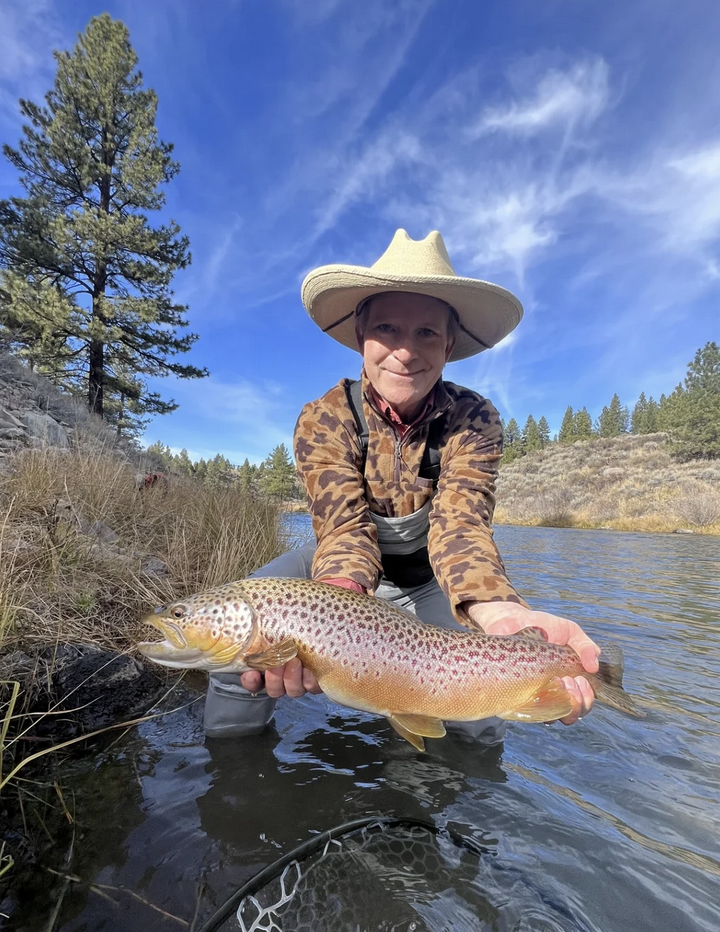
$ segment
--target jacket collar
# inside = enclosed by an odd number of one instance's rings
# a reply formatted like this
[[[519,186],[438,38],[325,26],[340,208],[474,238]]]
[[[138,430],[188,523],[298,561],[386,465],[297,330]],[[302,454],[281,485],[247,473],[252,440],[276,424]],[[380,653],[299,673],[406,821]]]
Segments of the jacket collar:
[[[435,384],[428,397],[434,396],[429,407],[426,407],[420,416],[412,422],[412,427],[432,421],[441,416],[452,406],[453,402],[441,377]],[[363,393],[364,398],[375,413],[381,416],[386,421],[390,421],[376,400],[379,396],[372,386],[363,367],[361,376]]]

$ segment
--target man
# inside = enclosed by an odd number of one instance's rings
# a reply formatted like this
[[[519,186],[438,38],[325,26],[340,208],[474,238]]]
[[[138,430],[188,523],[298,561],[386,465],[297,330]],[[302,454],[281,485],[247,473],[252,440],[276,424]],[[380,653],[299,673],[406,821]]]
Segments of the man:
[[[573,646],[588,672],[596,672],[599,649],[576,623],[547,613],[532,611],[510,583],[491,533],[496,470],[503,449],[499,414],[484,397],[440,378],[446,362],[476,354],[500,341],[521,320],[522,308],[514,296],[496,285],[455,275],[439,232],[416,242],[400,229],[384,254],[371,268],[336,265],[313,270],[303,282],[302,297],[310,317],[329,335],[363,354],[363,370],[359,385],[345,380],[302,409],[295,431],[295,460],[307,494],[318,546],[287,554],[258,571],[260,575],[307,576],[390,600],[429,623],[450,628],[468,627],[506,636],[529,626],[543,629],[551,642]],[[296,659],[279,669],[258,673],[212,678],[204,722],[207,735],[242,734],[265,726],[276,698],[320,691],[315,676]],[[592,708],[593,691],[583,676],[563,679],[572,701],[572,712],[562,721],[570,725]],[[489,745],[502,739],[505,724],[495,719],[449,725]]]

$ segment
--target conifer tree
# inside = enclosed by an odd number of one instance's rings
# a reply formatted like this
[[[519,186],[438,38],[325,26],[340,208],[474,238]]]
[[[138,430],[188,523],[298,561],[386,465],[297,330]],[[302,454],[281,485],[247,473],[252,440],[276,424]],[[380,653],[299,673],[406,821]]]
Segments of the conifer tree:
[[[660,430],[659,423],[659,405],[651,396],[647,402],[647,407],[643,423],[644,428],[643,433],[648,434],[654,433]]]
[[[680,452],[683,457],[720,457],[720,349],[715,342],[709,342],[697,351],[693,360],[688,366],[685,382],[685,387],[683,416],[674,431],[674,436],[680,444]]]
[[[648,404],[644,391],[641,393],[633,409],[631,417],[631,432],[634,434],[642,434],[647,432],[644,430]]]
[[[233,480],[233,467],[229,460],[221,454],[217,454],[214,458],[208,461],[205,472],[205,480],[208,484],[216,487],[229,485]]]
[[[509,422],[504,426],[503,437],[503,454],[501,460],[501,464],[507,464],[512,462],[522,456],[522,439],[517,421],[512,417]]]
[[[542,447],[546,447],[550,442],[550,429],[549,424],[545,416],[542,416],[538,422],[538,428]]]
[[[238,480],[241,488],[244,493],[250,496],[256,495],[257,491],[257,467],[249,462],[247,457],[238,469]]]
[[[184,447],[173,459],[173,466],[184,476],[190,478],[195,475],[195,468],[190,458],[187,450]]]
[[[73,303],[61,289],[44,278],[27,278],[9,270],[2,270],[0,274],[0,335],[4,344],[12,353],[25,360],[32,371],[37,371],[60,388],[67,388],[69,373],[81,374],[72,349],[66,344],[69,336],[68,321],[73,313]]]
[[[631,433],[640,435],[654,433],[660,429],[658,424],[659,406],[652,397],[647,398],[642,391],[639,398],[633,409],[631,420]]]
[[[658,414],[659,429],[667,432],[672,435],[682,427],[687,415],[687,393],[680,382],[669,396],[661,395]]]
[[[622,406],[618,395],[614,394],[609,406],[603,407],[598,424],[598,432],[601,437],[614,437],[626,432],[628,427],[628,412],[627,408]]]
[[[0,201],[0,263],[34,287],[57,290],[57,307],[41,314],[39,300],[31,320],[47,346],[48,331],[56,331],[63,338],[57,354],[62,366],[69,350],[73,361],[65,366],[65,374],[78,391],[85,392],[90,410],[105,417],[107,398],[122,395],[133,400],[137,413],[164,414],[178,407],[147,388],[146,377],[173,374],[183,379],[206,376],[207,371],[173,361],[175,356],[190,349],[197,335],[178,332],[187,326],[184,306],[174,303],[170,285],[174,272],[190,264],[188,242],[174,221],[152,227],[146,214],[163,208],[165,198],[160,186],[174,178],[180,167],[171,157],[172,146],[158,140],[155,122],[157,99],[153,90],[145,90],[125,25],[105,14],[92,18],[71,52],[56,52],[57,73],[44,107],[21,99],[21,112],[27,121],[17,150],[5,145],[4,153],[18,172],[27,196]],[[26,317],[25,310],[15,309],[16,317]]]
[[[282,501],[296,497],[297,484],[295,467],[292,459],[284,443],[274,448],[264,464],[265,468],[263,479],[263,489],[268,496]]]
[[[572,443],[576,439],[575,434],[575,416],[572,407],[568,406],[562,421],[558,437],[559,443],[564,444]]]
[[[586,407],[583,407],[581,410],[576,412],[573,418],[573,436],[575,440],[584,440],[591,439],[593,435],[593,427],[591,417]]]
[[[525,453],[529,453],[538,450],[542,448],[542,441],[538,425],[533,416],[529,415],[523,430],[523,448]]]

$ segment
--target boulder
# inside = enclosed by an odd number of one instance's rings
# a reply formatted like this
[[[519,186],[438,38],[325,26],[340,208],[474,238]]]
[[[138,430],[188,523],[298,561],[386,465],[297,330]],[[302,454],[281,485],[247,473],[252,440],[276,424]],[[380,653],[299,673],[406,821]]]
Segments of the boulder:
[[[21,416],[21,420],[27,429],[30,438],[34,445],[59,447],[65,449],[69,447],[69,442],[66,430],[50,415],[38,412],[26,411]]]
[[[140,716],[151,707],[160,696],[165,686],[164,677],[132,656],[103,649],[91,644],[61,644],[56,647],[43,648],[31,654],[18,651],[6,656],[0,666],[6,690],[8,681],[18,680],[22,690],[14,713],[32,714],[35,723],[27,734],[36,738],[47,738],[57,741],[84,734]],[[24,730],[29,719],[20,719],[20,725]]]
[[[16,428],[21,429],[24,433],[25,429],[24,426],[20,420],[4,407],[0,406],[0,429],[9,428]]]

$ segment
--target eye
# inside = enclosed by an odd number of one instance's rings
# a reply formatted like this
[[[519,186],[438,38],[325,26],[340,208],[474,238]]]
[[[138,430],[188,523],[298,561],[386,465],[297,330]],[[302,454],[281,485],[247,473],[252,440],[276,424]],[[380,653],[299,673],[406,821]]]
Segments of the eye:
[[[382,332],[384,333],[391,332],[393,328],[389,323],[380,323],[376,325],[372,328],[376,331]]]
[[[421,328],[418,332],[419,336],[426,338],[432,338],[438,336],[436,332],[430,328]]]
[[[176,606],[171,610],[171,614],[174,618],[179,619],[184,617],[186,613],[186,610],[184,606]]]

